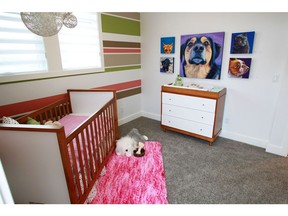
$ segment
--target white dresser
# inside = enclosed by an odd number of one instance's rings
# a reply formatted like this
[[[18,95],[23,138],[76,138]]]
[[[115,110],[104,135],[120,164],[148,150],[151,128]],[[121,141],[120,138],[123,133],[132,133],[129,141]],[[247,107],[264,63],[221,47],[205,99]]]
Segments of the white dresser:
[[[211,91],[193,89],[188,87],[177,87],[170,85],[163,85],[161,93],[161,127],[165,130],[170,130],[193,136],[199,138],[209,141],[210,146],[218,136],[222,128],[224,105],[225,104],[226,88],[211,89]]]

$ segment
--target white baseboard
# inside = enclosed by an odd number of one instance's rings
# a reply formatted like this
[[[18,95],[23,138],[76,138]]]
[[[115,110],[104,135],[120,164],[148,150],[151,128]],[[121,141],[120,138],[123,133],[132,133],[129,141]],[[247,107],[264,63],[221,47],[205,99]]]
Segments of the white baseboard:
[[[129,116],[125,117],[121,119],[118,119],[118,124],[119,126],[123,124],[127,123],[133,120],[142,116],[141,113],[142,112],[137,112],[139,113],[135,113]]]
[[[266,149],[267,145],[268,145],[268,141],[266,140],[259,139],[247,136],[245,136],[241,134],[231,132],[223,130],[222,130],[219,136],[222,137],[233,140],[241,142],[258,147]]]
[[[284,148],[282,147],[276,146],[269,144],[268,146],[267,144],[266,152],[278,155],[287,157],[287,154]]]
[[[144,112],[142,110],[141,115],[141,116],[149,118],[154,120],[161,121],[161,116],[160,115],[152,114],[154,113]]]
[[[137,112],[139,113],[135,113],[131,115],[118,120],[118,124],[119,126],[123,124],[127,123],[140,117],[145,117],[155,120],[160,121],[160,115],[156,115],[151,113],[145,112]]]

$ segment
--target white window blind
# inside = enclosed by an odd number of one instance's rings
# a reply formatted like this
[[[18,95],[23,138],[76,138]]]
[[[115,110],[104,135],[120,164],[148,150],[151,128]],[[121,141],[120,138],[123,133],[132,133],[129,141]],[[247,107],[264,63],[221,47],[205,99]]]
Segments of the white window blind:
[[[100,42],[99,33],[98,18],[97,13],[72,13],[77,17],[78,25],[74,29],[70,29],[65,27],[62,28],[58,35],[59,39],[60,50],[63,70],[89,69],[94,68],[101,68],[101,63]]]
[[[36,72],[47,71],[47,63],[45,55],[45,51],[42,37],[40,37],[30,32],[23,23],[19,13],[8,13],[0,12],[0,74],[5,75],[13,74],[17,73]]]

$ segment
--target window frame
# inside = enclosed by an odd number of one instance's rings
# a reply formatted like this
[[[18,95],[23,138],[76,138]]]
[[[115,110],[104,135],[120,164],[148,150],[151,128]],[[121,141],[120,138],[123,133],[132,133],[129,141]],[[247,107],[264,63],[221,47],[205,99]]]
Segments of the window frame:
[[[29,72],[17,73],[9,75],[5,74],[0,74],[0,84],[29,81],[34,80],[48,79],[64,77],[92,74],[102,72],[104,71],[104,54],[103,49],[102,28],[101,13],[95,12],[97,14],[97,18],[99,31],[99,41],[101,61],[101,67],[97,68],[82,69],[72,70],[67,70],[62,68],[60,48],[59,45],[58,34],[54,36],[48,37],[43,37],[43,40],[46,54],[47,62],[47,66],[48,70],[44,72],[43,71],[35,72]],[[78,29],[76,25],[75,30]]]

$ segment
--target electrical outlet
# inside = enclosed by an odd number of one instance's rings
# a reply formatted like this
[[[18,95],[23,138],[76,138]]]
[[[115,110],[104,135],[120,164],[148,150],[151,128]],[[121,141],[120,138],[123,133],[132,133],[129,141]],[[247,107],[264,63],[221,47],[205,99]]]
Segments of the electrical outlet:
[[[229,118],[225,118],[225,124],[229,124],[230,120]]]
[[[279,81],[279,77],[280,75],[276,73],[273,75],[273,80],[272,80],[274,83]]]

